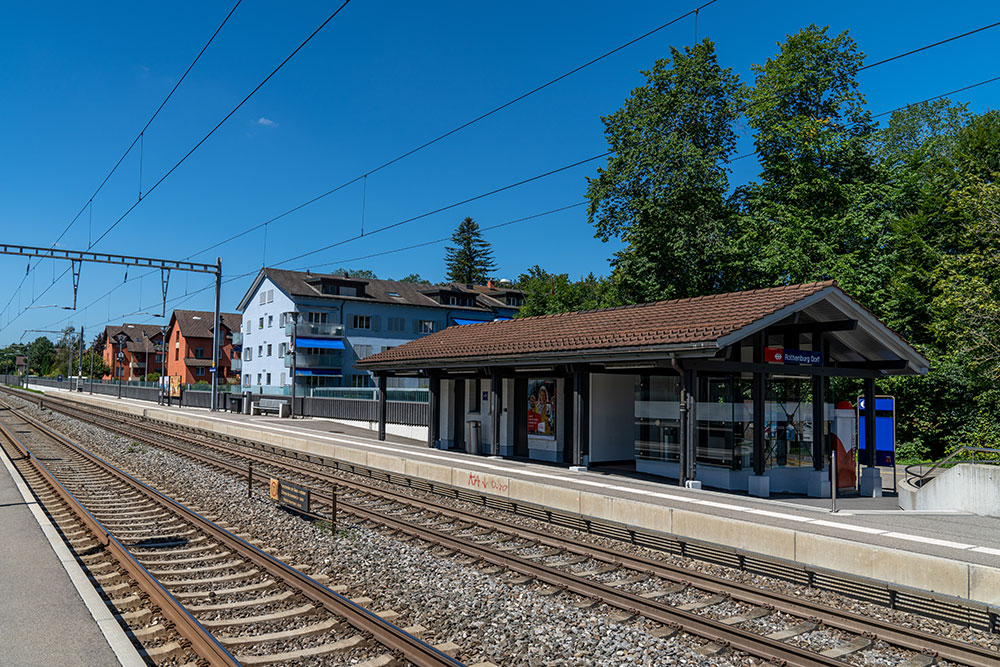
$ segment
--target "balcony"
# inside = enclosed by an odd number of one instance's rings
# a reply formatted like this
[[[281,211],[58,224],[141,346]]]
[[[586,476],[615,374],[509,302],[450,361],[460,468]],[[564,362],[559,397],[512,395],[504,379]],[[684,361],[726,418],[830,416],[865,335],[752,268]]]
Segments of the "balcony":
[[[239,332],[234,332],[232,335],[232,342],[233,346],[242,346],[243,342],[243,334]]]
[[[342,355],[339,353],[296,353],[295,358],[296,368],[300,369],[311,368],[340,368],[342,364]],[[290,368],[292,365],[292,355],[287,353],[284,359],[284,366]]]
[[[242,367],[242,360],[233,358],[230,363],[230,367],[233,372],[237,372],[241,371]]]
[[[301,322],[296,326],[295,333],[296,337],[336,338],[343,337],[343,325],[337,324],[326,324]],[[285,331],[287,336],[292,336],[293,323],[288,322]]]

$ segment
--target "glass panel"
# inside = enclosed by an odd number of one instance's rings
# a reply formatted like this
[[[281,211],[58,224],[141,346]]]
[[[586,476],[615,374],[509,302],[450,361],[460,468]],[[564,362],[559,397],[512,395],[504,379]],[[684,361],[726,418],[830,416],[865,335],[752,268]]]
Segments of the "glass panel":
[[[811,380],[807,378],[778,378],[772,377],[768,379],[765,406],[765,468],[778,466],[797,467],[812,466],[812,441],[813,435],[811,393]]]
[[[637,459],[643,459],[675,462],[679,460],[679,376],[657,376],[641,375],[637,377],[635,388],[635,455]]]
[[[697,430],[697,462],[739,469],[751,466],[752,450],[752,403],[750,399],[750,381],[735,375],[698,377]]]

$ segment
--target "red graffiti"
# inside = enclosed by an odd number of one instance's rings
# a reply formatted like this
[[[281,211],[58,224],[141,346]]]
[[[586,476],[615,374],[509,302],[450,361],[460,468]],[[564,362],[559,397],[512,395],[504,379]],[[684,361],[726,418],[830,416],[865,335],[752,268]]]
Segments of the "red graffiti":
[[[484,477],[471,472],[467,481],[467,486],[481,489],[498,493],[506,493],[509,487],[509,482],[499,479],[491,477]]]

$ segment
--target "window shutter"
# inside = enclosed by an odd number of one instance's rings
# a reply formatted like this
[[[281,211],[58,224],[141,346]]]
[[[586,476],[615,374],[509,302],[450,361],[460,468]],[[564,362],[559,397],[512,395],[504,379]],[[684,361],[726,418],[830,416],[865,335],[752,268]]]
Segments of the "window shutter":
[[[371,329],[374,331],[380,331],[380,316],[371,316]]]

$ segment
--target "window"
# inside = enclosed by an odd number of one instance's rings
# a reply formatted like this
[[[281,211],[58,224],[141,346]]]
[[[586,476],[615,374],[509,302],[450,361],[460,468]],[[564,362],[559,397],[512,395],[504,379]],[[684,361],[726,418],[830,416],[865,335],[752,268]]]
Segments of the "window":
[[[197,367],[195,370],[195,375],[198,377],[203,377],[205,374],[205,368],[203,367]]]
[[[242,385],[246,387],[250,387],[250,375],[248,374],[244,374],[243,376]]]
[[[179,347],[175,347],[175,361],[178,361],[179,359]]]
[[[371,329],[371,317],[362,315],[353,315],[353,328],[358,329]]]
[[[267,373],[266,374],[266,383],[267,385],[271,385],[271,373],[269,372]]]
[[[323,324],[327,323],[327,312],[308,312],[307,315],[307,322],[314,324]]]
[[[268,291],[267,289],[267,303],[269,303],[273,302],[274,298],[274,291],[273,289],[269,289]]]
[[[272,344],[267,344],[267,356],[272,356]]]
[[[423,334],[433,333],[435,328],[435,323],[431,320],[418,320],[416,324],[416,333]]]
[[[259,304],[262,305],[266,303],[266,291],[262,290],[261,291],[259,295]]]
[[[194,358],[199,359],[203,359],[204,357],[204,348],[200,347],[194,349]]]
[[[258,357],[260,357],[264,356],[264,346],[259,344],[258,349]]]
[[[244,328],[247,334],[251,332],[251,320],[248,319]]]
[[[285,355],[286,343],[282,342],[284,343],[279,343],[278,354],[278,358],[283,358]],[[284,383],[284,381],[282,381],[282,386]]]
[[[279,386],[284,386],[286,383],[286,375],[283,371],[280,375],[280,379]]]
[[[251,361],[253,357],[252,352],[252,347],[247,347],[244,351],[243,355],[243,359],[246,361]]]
[[[269,315],[267,316],[268,322],[268,328],[273,327],[273,315]]]
[[[459,304],[459,300],[456,296],[452,295],[447,297],[447,301],[448,305],[457,305]]]
[[[261,317],[259,319],[259,329],[263,329],[264,325],[264,319],[265,318]]]
[[[387,321],[388,330],[393,331],[400,332],[405,330],[405,319],[401,317],[389,317]]]
[[[155,363],[162,363],[163,359],[163,354],[159,353],[156,353],[154,359]]]
[[[367,387],[371,386],[370,376],[367,374],[360,374],[356,375],[351,375],[351,386],[356,387]]]
[[[260,385],[261,383],[262,378],[262,374],[258,372],[257,377],[257,384]]]
[[[354,345],[353,348],[358,359],[363,359],[373,354],[373,345]]]

